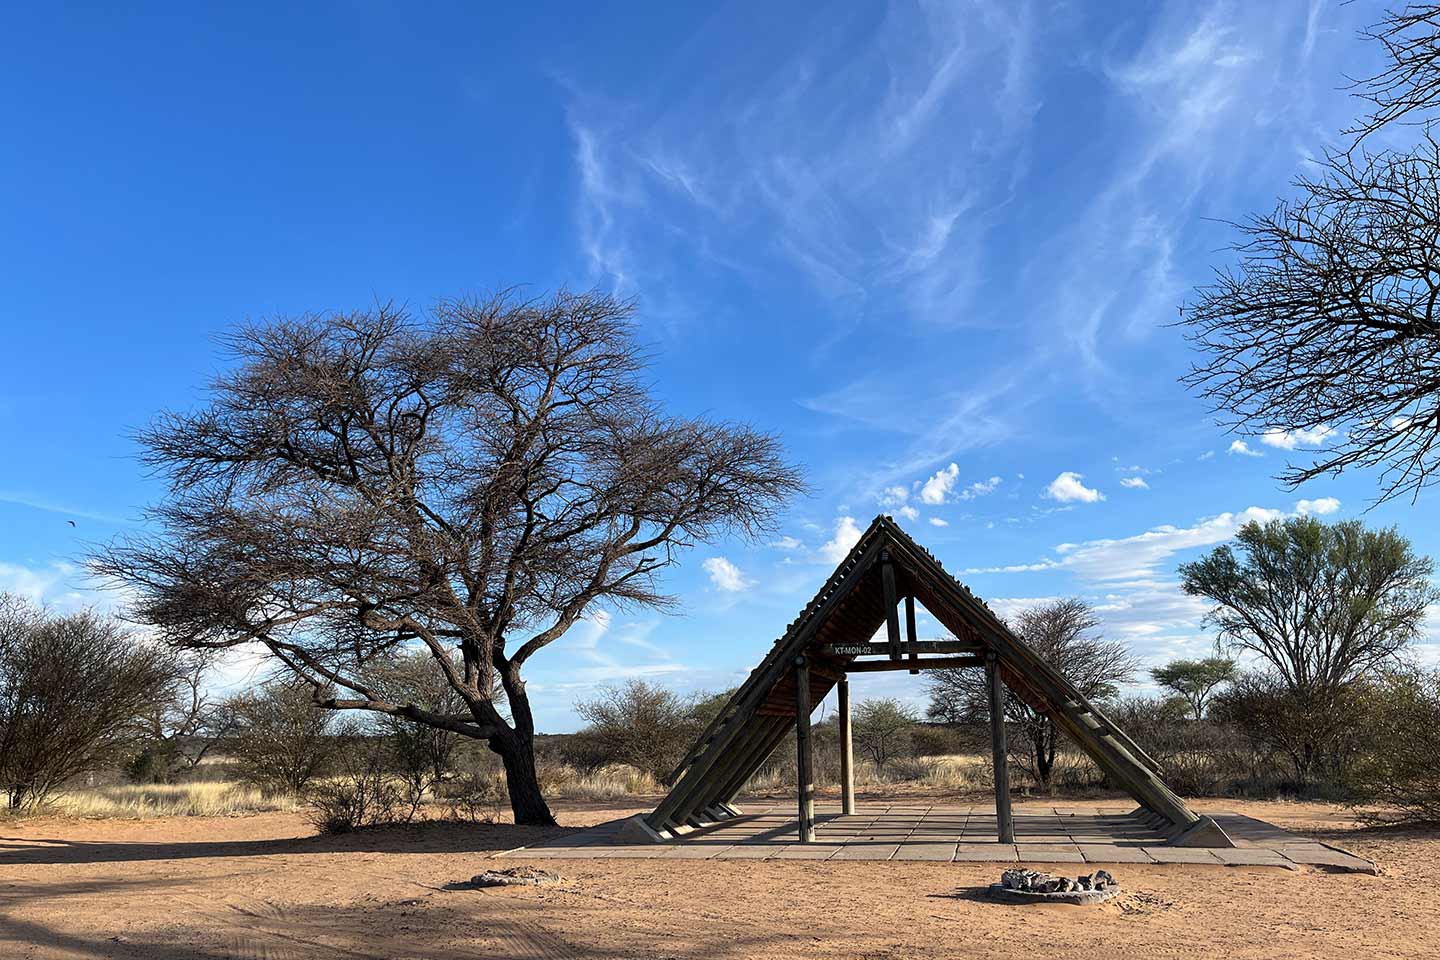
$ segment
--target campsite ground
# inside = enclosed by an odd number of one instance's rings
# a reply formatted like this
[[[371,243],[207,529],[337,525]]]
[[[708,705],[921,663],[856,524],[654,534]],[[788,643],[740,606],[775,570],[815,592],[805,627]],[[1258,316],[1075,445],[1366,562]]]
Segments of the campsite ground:
[[[1183,957],[1416,957],[1433,955],[1440,922],[1440,834],[1360,828],[1342,808],[1321,804],[1221,801],[1195,808],[1234,809],[1348,849],[1381,865],[1380,876],[1254,867],[1126,865],[1114,868],[1126,893],[1102,907],[1012,906],[986,902],[979,890],[996,877],[998,865],[795,861],[549,860],[536,863],[563,875],[563,883],[543,888],[469,889],[462,883],[484,867],[523,864],[523,858],[486,862],[486,856],[554,833],[512,826],[439,823],[320,839],[294,812],[245,817],[136,820],[35,819],[0,822],[0,956],[8,958],[145,958],[149,960],[348,958],[355,960],[458,960],[462,958],[700,958]],[[638,806],[567,804],[556,811],[566,827],[585,826],[636,811]]]

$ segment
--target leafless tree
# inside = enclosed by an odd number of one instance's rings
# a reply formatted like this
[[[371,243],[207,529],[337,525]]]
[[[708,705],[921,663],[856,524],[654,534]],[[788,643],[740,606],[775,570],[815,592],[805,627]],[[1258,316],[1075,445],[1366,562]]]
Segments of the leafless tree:
[[[1355,128],[1352,149],[1327,153],[1315,174],[1295,181],[1296,199],[1281,202],[1271,211],[1236,223],[1238,265],[1218,271],[1212,283],[1199,287],[1180,316],[1188,339],[1208,357],[1194,367],[1184,382],[1212,403],[1224,424],[1248,435],[1273,435],[1283,446],[1309,454],[1305,461],[1289,464],[1279,478],[1290,486],[1355,467],[1380,470],[1381,498],[1416,496],[1435,479],[1440,421],[1440,245],[1440,146],[1430,131],[1431,111],[1440,101],[1440,5],[1418,3],[1390,13],[1364,35],[1386,48],[1388,67],[1355,85],[1372,110]],[[1372,132],[1396,122],[1425,124],[1415,147],[1371,152],[1362,141]]]
[[[0,787],[11,810],[39,804],[67,781],[118,761],[141,735],[141,718],[164,699],[176,673],[171,655],[130,637],[118,623],[91,612],[56,616],[0,594]]]
[[[247,325],[229,340],[238,365],[213,383],[209,404],[197,412],[167,414],[142,436],[149,464],[169,479],[170,496],[151,516],[159,535],[118,541],[96,558],[96,569],[139,592],[137,616],[179,647],[228,647],[254,642],[312,686],[325,707],[379,712],[481,739],[503,760],[514,819],[531,825],[554,822],[536,781],[534,723],[522,667],[600,604],[664,606],[657,578],[684,547],[737,532],[752,535],[769,528],[781,503],[802,487],[797,471],[782,460],[777,439],[743,425],[663,416],[641,380],[645,359],[631,335],[632,305],[603,295],[563,293],[524,303],[511,296],[442,302],[422,319],[387,306],[365,312]],[[365,681],[365,668],[375,658],[422,648],[466,706],[457,714],[392,700]]]
[[[165,698],[154,704],[139,719],[142,740],[140,752],[129,760],[128,771],[133,779],[166,782],[197,767],[232,727],[234,716],[208,691],[209,658],[202,655],[178,660],[176,675]]]
[[[1371,112],[1348,131],[1359,140],[1392,123],[1428,123],[1430,118],[1424,115],[1440,103],[1440,4],[1425,3],[1407,4],[1397,10],[1387,11],[1379,23],[1362,32],[1363,37],[1380,45],[1385,49],[1387,63],[1377,74],[1359,81],[1354,85],[1357,95],[1371,104]]]
[[[1101,625],[1087,603],[1079,598],[1067,598],[1043,603],[1019,613],[1008,626],[1039,656],[1063,673],[1088,700],[1103,700],[1117,695],[1118,684],[1130,681],[1137,667],[1124,644],[1106,641],[1093,632]],[[926,714],[933,719],[949,723],[989,722],[988,684],[984,671],[972,669],[936,670],[927,681],[930,703]],[[1023,763],[1040,787],[1049,789],[1057,751],[1057,730],[1052,719],[1012,694],[1006,698],[1006,719],[1021,735],[1020,742],[1012,745],[1023,750]]]
[[[1298,181],[1300,198],[1237,226],[1243,237],[1239,268],[1222,270],[1181,315],[1188,339],[1210,357],[1187,376],[1186,383],[1210,401],[1228,424],[1247,433],[1285,435],[1282,442],[1313,454],[1312,461],[1289,465],[1280,478],[1290,485],[1357,466],[1381,468],[1382,498],[1416,494],[1433,481],[1440,433],[1440,246],[1435,239],[1440,216],[1440,145],[1427,134],[1415,154],[1341,154],[1326,159],[1320,175]]]

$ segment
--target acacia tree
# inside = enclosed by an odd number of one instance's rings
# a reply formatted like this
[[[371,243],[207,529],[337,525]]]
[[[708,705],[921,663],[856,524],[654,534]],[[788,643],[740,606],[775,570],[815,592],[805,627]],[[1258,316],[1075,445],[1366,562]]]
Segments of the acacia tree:
[[[236,366],[213,382],[208,404],[194,412],[165,414],[141,436],[147,463],[169,480],[169,497],[150,514],[159,534],[114,542],[94,560],[98,570],[139,593],[135,615],[178,647],[229,647],[254,643],[311,686],[322,706],[397,716],[485,741],[503,762],[514,818],[522,824],[554,823],[535,776],[533,716],[522,668],[599,604],[664,606],[657,576],[684,547],[736,532],[752,535],[769,528],[780,505],[802,485],[773,437],[743,425],[664,416],[642,382],[644,359],[631,334],[632,305],[603,295],[563,293],[524,303],[509,295],[442,302],[421,319],[391,308],[246,325],[228,339]],[[391,698],[365,678],[375,662],[421,648],[466,706],[454,714]]]
[[[894,698],[866,699],[855,706],[853,713],[852,728],[854,741],[874,762],[877,773],[881,773],[890,761],[905,754],[911,745],[913,729],[917,718],[909,706]]]
[[[1157,683],[1170,690],[1189,706],[1193,719],[1200,720],[1204,718],[1207,701],[1220,685],[1235,680],[1236,666],[1233,660],[1220,657],[1212,657],[1199,660],[1176,660],[1150,670],[1151,677]]]
[[[1218,630],[1217,642],[1223,650],[1256,654],[1294,694],[1319,698],[1318,702],[1355,681],[1395,663],[1397,654],[1421,633],[1427,606],[1440,598],[1440,593],[1432,583],[1433,561],[1414,553],[1409,542],[1393,528],[1371,531],[1355,520],[1328,525],[1312,517],[1294,517],[1262,524],[1251,520],[1236,533],[1237,550],[1225,543],[1198,560],[1179,567],[1182,588],[1188,594],[1213,601],[1206,620]]]
[[[1188,339],[1209,357],[1193,367],[1185,382],[1213,405],[1225,423],[1244,433],[1273,436],[1284,446],[1310,454],[1309,462],[1291,463],[1279,477],[1289,485],[1355,467],[1379,468],[1382,500],[1401,495],[1415,496],[1436,479],[1440,430],[1440,312],[1440,146],[1427,125],[1440,98],[1440,4],[1416,4],[1389,14],[1368,36],[1385,48],[1389,65],[1357,88],[1372,110],[1351,132],[1358,138],[1350,150],[1329,153],[1318,164],[1318,173],[1295,181],[1296,198],[1236,224],[1238,265],[1220,270],[1211,284],[1199,287],[1180,317]],[[1426,122],[1414,149],[1370,151],[1359,141],[1387,124]]]
[[[1137,666],[1123,644],[1106,641],[1094,632],[1101,624],[1087,603],[1078,597],[1049,601],[1020,612],[1008,625],[1036,654],[1064,674],[1089,701],[1113,698],[1118,692],[1118,685],[1131,679]],[[955,669],[934,671],[929,678],[927,716],[946,723],[987,723],[990,715],[987,675],[981,670]],[[1027,769],[1043,789],[1049,789],[1057,751],[1058,731],[1051,717],[1013,695],[1006,697],[1005,719],[1017,728],[1021,742],[1012,745],[1023,750]]]
[[[359,735],[357,730],[334,730],[333,714],[318,706],[309,684],[288,674],[233,697],[224,704],[232,733],[227,750],[237,761],[243,778],[268,792],[302,796],[342,751],[342,741]]]

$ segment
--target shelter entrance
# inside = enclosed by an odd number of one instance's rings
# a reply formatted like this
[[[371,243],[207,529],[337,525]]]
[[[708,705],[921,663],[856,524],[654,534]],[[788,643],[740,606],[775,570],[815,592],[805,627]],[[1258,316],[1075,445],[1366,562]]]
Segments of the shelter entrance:
[[[960,668],[986,671],[995,787],[992,842],[1015,843],[1016,828],[1009,794],[1004,702],[1015,695],[1046,716],[1141,806],[1132,814],[1139,827],[1159,832],[1173,845],[1229,847],[1234,845],[1212,818],[1197,816],[1160,778],[1160,766],[1059,672],[1014,635],[998,617],[887,516],[874,519],[845,559],[700,736],[670,776],[671,790],[654,811],[630,823],[637,840],[665,841],[715,827],[740,815],[733,801],[746,782],[794,730],[797,768],[796,839],[803,844],[817,842],[810,712],[835,688],[838,697],[841,744],[841,819],[856,816],[849,674]],[[956,639],[924,642],[916,636],[915,609],[918,602]],[[972,811],[967,810],[962,833],[968,831]],[[885,640],[873,642],[883,626]]]

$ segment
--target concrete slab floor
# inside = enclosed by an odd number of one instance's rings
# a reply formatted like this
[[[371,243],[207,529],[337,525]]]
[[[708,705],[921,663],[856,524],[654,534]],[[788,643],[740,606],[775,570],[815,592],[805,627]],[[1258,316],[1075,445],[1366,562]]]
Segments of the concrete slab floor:
[[[1146,826],[1127,809],[1086,806],[1045,808],[1014,814],[1016,843],[998,843],[993,810],[970,806],[862,804],[854,815],[842,816],[838,805],[817,804],[816,843],[799,844],[792,804],[751,806],[739,817],[668,842],[648,845],[620,839],[619,820],[552,841],[496,854],[501,857],[533,857],[549,859],[624,858],[857,860],[1122,864],[1129,863],[1195,864],[1294,868],[1312,866],[1359,872],[1375,872],[1372,863],[1318,841],[1292,834],[1273,825],[1238,814],[1217,814],[1215,819],[1237,843],[1236,849],[1172,847],[1165,835]]]

